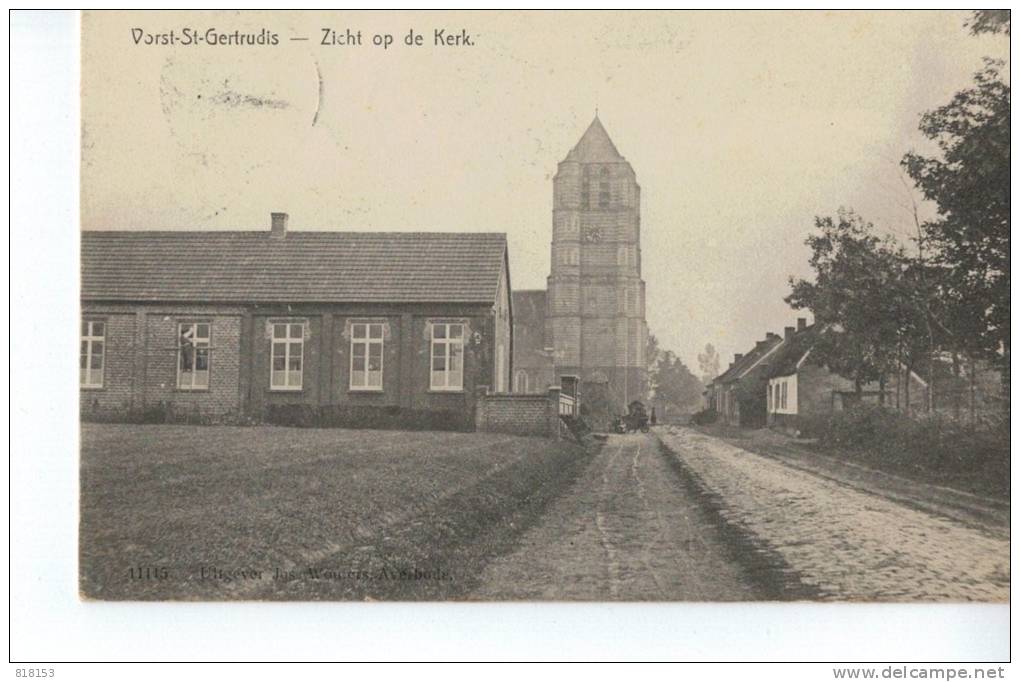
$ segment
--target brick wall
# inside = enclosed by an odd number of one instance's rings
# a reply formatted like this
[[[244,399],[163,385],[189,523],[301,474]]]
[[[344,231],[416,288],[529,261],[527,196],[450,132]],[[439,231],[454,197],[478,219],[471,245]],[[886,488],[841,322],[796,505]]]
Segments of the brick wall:
[[[485,392],[483,387],[479,392],[475,405],[476,429],[480,431],[539,436],[554,438],[559,437],[561,422],[558,415],[559,389],[554,387],[544,394],[528,395],[493,394]]]
[[[579,317],[557,317],[550,320],[551,333],[546,342],[550,345],[555,344],[555,352],[554,365],[559,366],[580,366],[581,328],[581,322]]]
[[[548,281],[548,317],[571,316],[579,315],[580,305],[580,279],[576,277],[558,277]]]
[[[196,417],[231,420],[240,416],[240,353],[241,319],[240,315],[181,309],[167,313],[154,312],[146,314],[144,377],[144,400],[146,407],[163,406],[176,415],[192,415]],[[205,389],[184,390],[177,388],[177,363],[178,325],[183,322],[203,322],[211,324],[209,388]]]
[[[125,311],[114,313],[107,311],[91,311],[86,308],[82,315],[82,320],[102,321],[105,325],[105,340],[103,379],[101,388],[80,388],[80,405],[82,414],[109,417],[128,413],[133,407],[133,393],[132,388],[135,375],[136,315],[133,311]]]
[[[335,405],[394,407],[474,414],[475,385],[493,385],[496,342],[501,341],[504,348],[504,389],[509,390],[509,315],[496,319],[489,306],[266,306],[258,307],[162,304],[84,303],[82,319],[105,322],[103,387],[80,389],[82,417],[128,421],[154,409],[163,409],[167,417],[208,421],[229,421],[244,417],[262,418],[271,405],[302,405],[312,407]],[[464,390],[444,392],[429,390],[430,340],[428,320],[438,318],[465,322]],[[382,392],[351,391],[350,385],[350,337],[346,331],[351,320],[378,320],[386,323]],[[271,320],[305,321],[302,386],[300,391],[270,391]],[[181,322],[199,322],[211,324],[210,387],[187,390],[177,389],[177,339]],[[545,390],[552,380],[542,380],[541,390]]]
[[[240,414],[239,366],[241,326],[240,309],[208,306],[143,306],[111,304],[83,304],[82,320],[102,320],[106,322],[106,345],[103,387],[96,389],[80,389],[80,402],[83,416],[106,419],[127,419],[159,406],[182,415],[231,420]],[[208,389],[185,391],[177,389],[177,345],[178,323],[189,321],[212,324],[210,385]]]

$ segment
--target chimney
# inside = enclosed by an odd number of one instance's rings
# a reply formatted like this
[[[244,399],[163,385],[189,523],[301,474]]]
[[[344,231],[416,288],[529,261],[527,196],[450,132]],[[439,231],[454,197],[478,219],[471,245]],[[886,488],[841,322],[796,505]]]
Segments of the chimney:
[[[794,327],[790,326],[784,327],[784,339],[787,341],[791,340],[796,331]]]
[[[779,335],[776,334],[772,332],[767,332],[766,339],[765,341],[775,340],[779,339]]]
[[[271,236],[275,238],[281,238],[285,237],[287,229],[288,215],[287,213],[279,212],[273,212],[271,215]]]
[[[734,355],[734,359],[733,364],[734,364],[738,362],[743,358],[743,354],[741,353],[737,353]]]
[[[797,330],[802,332],[805,328],[806,330],[807,322],[806,318],[797,318]]]

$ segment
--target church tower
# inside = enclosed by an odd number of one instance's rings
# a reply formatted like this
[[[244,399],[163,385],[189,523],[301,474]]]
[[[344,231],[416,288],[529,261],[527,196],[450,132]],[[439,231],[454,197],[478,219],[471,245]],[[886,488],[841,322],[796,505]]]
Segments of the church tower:
[[[551,271],[547,284],[545,337],[551,340],[556,375],[575,374],[581,377],[583,391],[593,409],[600,396],[605,396],[603,412],[622,414],[631,400],[646,400],[648,389],[646,362],[645,284],[641,278],[640,225],[640,189],[630,163],[618,152],[597,115],[580,140],[559,165],[553,181],[553,219]]]

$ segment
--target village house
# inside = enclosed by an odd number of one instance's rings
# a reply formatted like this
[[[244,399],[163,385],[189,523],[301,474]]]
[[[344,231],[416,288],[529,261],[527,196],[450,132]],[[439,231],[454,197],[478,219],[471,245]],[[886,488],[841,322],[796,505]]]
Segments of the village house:
[[[479,391],[509,392],[512,369],[512,308],[506,237],[495,233],[431,233],[287,232],[287,214],[273,213],[270,231],[196,232],[83,232],[80,398],[83,418],[132,419],[154,412],[174,418],[230,422],[264,418],[279,406],[304,406],[312,410],[359,410],[360,419],[374,410],[391,414],[440,414],[469,423]]]
[[[877,404],[881,402],[888,408],[906,412],[919,412],[925,410],[928,403],[928,383],[915,372],[902,371],[888,378],[883,388],[877,381],[862,385],[859,395],[855,389],[854,383],[830,370],[812,353],[822,332],[817,325],[806,325],[805,319],[798,319],[798,327],[785,327],[783,343],[776,351],[769,366],[766,399],[769,426],[795,435],[814,433],[831,414],[844,409],[857,400]]]
[[[778,346],[782,343],[782,338],[773,333],[768,332],[765,339],[756,342],[755,346],[746,353],[735,354],[734,360],[724,372],[710,383],[706,389],[706,397],[709,407],[714,408],[724,422],[730,425],[757,428],[765,426],[766,420],[765,387],[767,383],[767,371],[769,359]]]

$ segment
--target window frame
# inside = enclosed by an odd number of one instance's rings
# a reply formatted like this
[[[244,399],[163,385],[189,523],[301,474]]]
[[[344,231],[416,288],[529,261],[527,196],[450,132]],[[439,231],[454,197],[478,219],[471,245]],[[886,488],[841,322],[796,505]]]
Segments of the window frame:
[[[608,168],[602,167],[599,174],[599,209],[610,208],[612,199],[611,194]]]
[[[212,363],[211,358],[213,328],[212,321],[204,320],[178,320],[177,330],[176,377],[175,386],[176,390],[189,392],[196,391],[208,391],[211,386]],[[191,378],[191,386],[182,385],[182,354],[184,349],[181,340],[185,327],[195,327],[192,345],[195,350],[195,355],[192,361]],[[203,342],[206,353],[206,385],[195,385],[196,372],[199,344]],[[208,326],[208,335],[204,337],[198,337],[198,329],[200,325]]]
[[[380,392],[384,391],[385,371],[385,322],[378,320],[352,320],[350,324],[350,354],[348,390],[352,392]],[[355,345],[364,346],[364,369],[365,381],[364,385],[355,385]],[[371,373],[368,368],[371,355],[371,348],[374,344],[379,346],[379,380],[378,385],[370,384],[369,377]],[[365,336],[355,336],[355,327],[364,326]],[[374,338],[371,334],[371,329],[374,325],[379,327],[379,336]]]
[[[513,392],[519,394],[527,394],[529,391],[529,376],[526,370],[522,369],[517,369],[514,374],[514,379]]]
[[[107,349],[106,332],[108,328],[108,320],[101,318],[86,318],[82,320],[87,332],[81,336],[79,340],[86,343],[86,366],[84,370],[84,376],[80,373],[79,384],[80,389],[94,390],[103,389],[105,385],[105,354]],[[102,349],[98,356],[100,358],[99,377],[99,382],[92,381],[94,369],[92,367],[94,345],[98,340],[102,345]],[[93,334],[93,324],[100,324],[104,327],[102,335]]]
[[[289,320],[269,320],[268,324],[272,327],[269,356],[270,371],[269,384],[270,391],[295,393],[303,391],[304,359],[304,349],[306,337],[305,330],[307,326],[307,320]],[[274,381],[276,371],[274,367],[275,356],[275,347],[277,343],[282,343],[284,347],[284,374],[285,384],[277,385]],[[295,386],[290,384],[290,362],[293,357],[291,353],[291,345],[296,342],[300,342],[299,369],[300,383]],[[276,331],[277,325],[284,325],[286,336],[277,338]],[[301,337],[291,336],[291,330],[296,325],[301,331]]]
[[[461,320],[451,322],[431,322],[429,356],[430,360],[429,383],[429,391],[436,392],[456,393],[464,391],[465,357],[465,346],[464,339],[467,332],[467,324]],[[450,368],[451,350],[452,346],[459,346],[460,353],[459,386],[450,386]],[[437,386],[435,380],[436,376],[435,362],[437,358],[436,351],[437,344],[445,348],[443,355],[444,365],[443,373],[445,382],[443,386]],[[452,327],[460,327],[460,336],[455,340],[451,333]],[[437,339],[436,332],[438,328],[445,328],[445,336]]]

